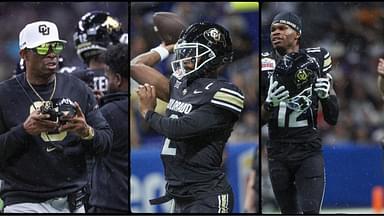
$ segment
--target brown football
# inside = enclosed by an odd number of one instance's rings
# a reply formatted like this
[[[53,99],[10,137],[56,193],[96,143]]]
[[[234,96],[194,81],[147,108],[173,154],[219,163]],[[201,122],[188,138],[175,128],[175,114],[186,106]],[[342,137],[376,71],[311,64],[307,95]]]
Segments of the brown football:
[[[187,26],[186,22],[178,15],[174,13],[170,12],[156,12],[153,16],[154,30],[158,35],[160,37],[161,41],[164,41],[166,45],[176,43],[178,39],[180,34]]]

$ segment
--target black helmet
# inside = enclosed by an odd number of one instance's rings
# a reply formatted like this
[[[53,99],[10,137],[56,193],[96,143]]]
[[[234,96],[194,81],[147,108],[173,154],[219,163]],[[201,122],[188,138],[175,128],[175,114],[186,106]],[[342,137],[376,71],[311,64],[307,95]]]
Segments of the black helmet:
[[[175,61],[172,61],[172,66],[173,74],[177,79],[181,79],[186,76],[189,78],[192,77],[200,77],[207,71],[213,71],[221,65],[232,61],[233,57],[232,42],[228,31],[223,27],[217,24],[209,23],[196,23],[191,25],[181,33],[179,39],[175,45],[174,50],[176,57]],[[191,66],[188,68],[184,68],[188,62]]]
[[[108,12],[98,11],[94,11],[84,14],[76,27],[76,31],[73,36],[74,41],[78,56],[84,61],[90,56],[96,55],[101,53],[105,51],[108,45],[110,45],[119,43],[119,40],[123,34],[122,25],[117,18],[110,16]]]
[[[310,107],[312,103],[312,95],[314,84],[317,78],[320,74],[320,67],[316,59],[303,52],[298,53],[294,52],[285,55],[277,64],[273,74],[273,80],[278,81],[279,85],[284,85],[289,92],[290,97],[285,102],[287,103],[287,107],[293,110],[298,111],[303,111]]]

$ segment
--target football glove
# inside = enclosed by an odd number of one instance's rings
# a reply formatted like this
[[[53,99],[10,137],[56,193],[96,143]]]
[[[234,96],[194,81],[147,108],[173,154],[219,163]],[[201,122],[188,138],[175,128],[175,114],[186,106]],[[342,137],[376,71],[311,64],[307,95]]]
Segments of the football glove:
[[[329,93],[332,77],[328,72],[326,78],[317,78],[316,81],[314,90],[317,94],[319,98],[324,99],[325,99],[329,97]]]
[[[276,87],[280,84],[276,81],[273,81],[273,76],[270,76],[269,86],[268,93],[266,100],[267,103],[271,103],[273,107],[274,107],[278,106],[280,102],[288,98],[289,98],[289,91],[284,89],[286,87],[281,85],[279,88],[276,89]]]

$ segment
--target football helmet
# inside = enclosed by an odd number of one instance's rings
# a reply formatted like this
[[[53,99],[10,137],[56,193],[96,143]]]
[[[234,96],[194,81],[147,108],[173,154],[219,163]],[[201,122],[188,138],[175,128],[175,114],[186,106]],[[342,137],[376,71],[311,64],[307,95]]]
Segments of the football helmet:
[[[320,76],[320,67],[316,59],[302,52],[297,53],[293,52],[285,55],[277,64],[273,74],[273,80],[276,80],[280,85],[284,85],[289,92],[290,97],[285,100],[287,107],[293,110],[298,112],[302,112],[309,108],[312,103],[312,99],[314,84],[316,82],[316,78]]]
[[[108,12],[98,11],[94,11],[84,14],[78,23],[76,30],[73,36],[74,41],[78,56],[84,61],[90,56],[93,56],[101,53],[105,51],[108,45],[111,45],[119,43],[121,38],[124,34],[122,29],[122,25],[117,18],[111,16]]]
[[[195,77],[200,77],[206,73],[217,69],[220,65],[231,62],[233,58],[232,42],[228,31],[223,27],[217,24],[209,23],[196,23],[191,25],[181,33],[179,39],[174,47],[175,59],[171,64],[174,76],[180,80],[184,77],[190,78]]]

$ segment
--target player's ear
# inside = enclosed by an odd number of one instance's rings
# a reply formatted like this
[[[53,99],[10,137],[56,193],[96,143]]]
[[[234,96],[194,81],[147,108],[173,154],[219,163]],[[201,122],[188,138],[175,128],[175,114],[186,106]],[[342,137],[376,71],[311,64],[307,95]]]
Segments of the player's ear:
[[[299,33],[296,34],[296,39],[298,40],[301,36],[301,34]]]
[[[116,82],[117,86],[121,87],[119,86],[123,84],[123,80],[122,76],[118,73],[115,74],[116,78]]]
[[[19,54],[20,58],[24,59],[24,61],[27,57],[27,51],[24,49],[23,49],[19,51]]]

